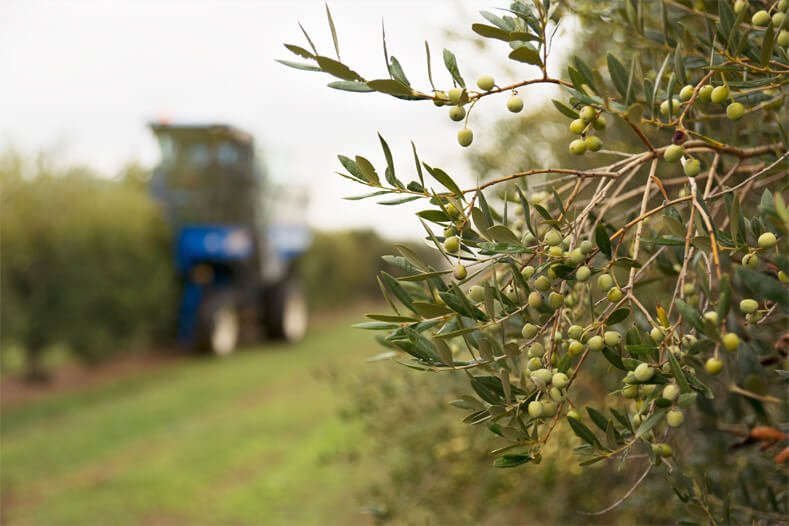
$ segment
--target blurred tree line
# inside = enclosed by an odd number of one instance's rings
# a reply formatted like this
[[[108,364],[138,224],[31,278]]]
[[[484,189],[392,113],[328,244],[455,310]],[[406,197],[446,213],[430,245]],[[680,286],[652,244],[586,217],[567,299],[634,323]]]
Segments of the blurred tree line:
[[[179,290],[171,259],[172,234],[148,193],[149,170],[131,162],[113,178],[104,177],[85,166],[65,166],[44,153],[32,159],[10,150],[0,154],[0,341],[4,354],[11,347],[21,348],[26,355],[27,373],[31,379],[45,379],[44,354],[55,345],[65,346],[75,357],[91,363],[121,352],[159,342],[172,343]],[[391,242],[382,240],[374,231],[316,232],[313,246],[299,264],[312,310],[330,309],[360,300],[381,300],[375,277],[385,264],[382,258]]]

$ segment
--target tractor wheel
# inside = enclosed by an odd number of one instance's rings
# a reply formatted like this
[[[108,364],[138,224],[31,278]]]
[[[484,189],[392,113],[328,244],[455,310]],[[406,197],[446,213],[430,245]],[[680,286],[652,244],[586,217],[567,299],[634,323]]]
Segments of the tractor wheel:
[[[241,327],[241,320],[236,296],[229,292],[221,292],[207,295],[200,308],[198,334],[196,342],[198,349],[210,352],[215,355],[222,356],[232,353],[238,344]]]
[[[293,278],[288,278],[282,282],[273,286],[268,290],[267,299],[267,306],[265,316],[265,323],[268,337],[289,342],[296,342],[301,340],[306,333],[308,316],[306,300],[303,288],[298,280]]]

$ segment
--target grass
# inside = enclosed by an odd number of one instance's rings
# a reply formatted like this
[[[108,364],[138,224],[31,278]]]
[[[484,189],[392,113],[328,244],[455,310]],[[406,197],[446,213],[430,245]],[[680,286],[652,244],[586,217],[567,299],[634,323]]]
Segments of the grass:
[[[346,362],[350,370],[364,366],[363,358],[376,352],[370,333],[347,328],[357,317],[349,317],[316,326],[302,343],[291,347],[271,345],[243,350],[225,360],[195,359],[97,387],[7,409],[2,415],[0,458],[3,524],[115,524],[356,524],[370,521],[362,515],[356,496],[375,474],[356,453],[363,439],[361,426],[344,421],[337,413],[341,401],[322,373]]]

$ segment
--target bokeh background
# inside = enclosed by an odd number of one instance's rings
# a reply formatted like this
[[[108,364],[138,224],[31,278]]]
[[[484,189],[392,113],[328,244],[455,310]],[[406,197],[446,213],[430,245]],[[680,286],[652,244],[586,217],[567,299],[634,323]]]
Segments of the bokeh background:
[[[412,524],[633,523],[646,512],[653,521],[671,517],[668,497],[652,486],[630,499],[614,517],[583,518],[575,511],[599,509],[611,500],[608,492],[591,491],[594,484],[621,495],[631,481],[628,474],[591,468],[580,474],[570,451],[574,438],[564,435],[539,470],[494,470],[485,451],[493,448],[489,433],[465,426],[447,404],[460,388],[452,382],[424,382],[421,374],[372,357],[382,351],[369,332],[349,328],[368,312],[382,310],[376,276],[395,241],[424,252],[423,230],[412,214],[419,204],[385,208],[369,201],[342,201],[361,190],[337,175],[337,153],[384,162],[377,133],[390,143],[399,173],[413,171],[410,140],[418,146],[421,159],[448,172],[462,185],[566,155],[563,122],[554,123],[547,105],[559,92],[549,87],[530,90],[525,114],[516,117],[487,99],[473,117],[476,153],[470,156],[455,143],[457,125],[430,104],[405,104],[381,94],[355,94],[325,88],[328,76],[288,69],[274,60],[294,58],[281,44],[305,45],[298,21],[327,55],[333,44],[321,1],[149,2],[107,0],[103,2],[5,2],[0,5],[0,61],[4,79],[0,95],[0,239],[2,334],[0,389],[0,521],[4,524]],[[224,359],[186,351],[176,343],[175,328],[182,285],[172,265],[174,231],[150,193],[151,175],[161,156],[148,122],[227,123],[253,135],[272,188],[282,186],[307,195],[309,204],[298,216],[312,231],[312,246],[297,263],[312,315],[305,339],[297,344],[252,341]],[[384,20],[389,53],[398,57],[413,83],[427,87],[423,41],[431,43],[436,84],[449,89],[451,80],[441,64],[441,49],[452,48],[467,81],[485,72],[505,82],[530,75],[529,66],[506,64],[503,52],[482,47],[469,29],[479,10],[506,6],[480,1],[337,1],[330,2],[343,60],[369,75],[386,75],[380,34]],[[593,55],[604,30],[569,16],[555,38],[553,65],[558,75],[570,53]]]

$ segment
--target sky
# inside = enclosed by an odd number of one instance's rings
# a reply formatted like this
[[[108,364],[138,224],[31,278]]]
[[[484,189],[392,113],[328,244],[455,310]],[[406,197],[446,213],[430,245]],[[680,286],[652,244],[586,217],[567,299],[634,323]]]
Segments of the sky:
[[[161,118],[190,123],[222,122],[238,126],[254,135],[273,180],[305,189],[311,196],[306,218],[313,227],[322,229],[371,228],[390,238],[416,237],[425,234],[412,212],[427,207],[418,202],[399,207],[383,207],[372,201],[344,201],[341,197],[366,193],[370,190],[339,177],[337,154],[365,156],[383,171],[384,159],[377,136],[380,131],[392,148],[399,179],[416,180],[410,141],[414,141],[423,161],[446,170],[463,186],[474,184],[455,136],[461,125],[449,120],[446,108],[436,108],[429,102],[407,103],[380,93],[349,93],[325,87],[334,79],[327,74],[299,71],[282,66],[274,59],[301,60],[284,48],[283,42],[308,47],[297,23],[301,22],[323,55],[334,56],[323,0],[199,1],[141,1],[119,0],[67,1],[7,0],[0,3],[0,60],[4,80],[0,89],[0,147],[10,146],[29,154],[47,150],[65,163],[85,164],[111,177],[129,160],[153,167],[158,160],[158,148],[146,124]],[[451,88],[451,80],[443,65],[440,53],[445,46],[453,50],[468,85],[480,74],[491,74],[502,84],[537,75],[535,67],[506,62],[507,44],[498,42],[483,50],[474,45],[471,23],[484,21],[477,12],[506,6],[507,2],[461,0],[410,1],[406,0],[329,1],[336,27],[342,60],[368,79],[387,77],[381,42],[381,22],[385,23],[389,54],[397,57],[415,88],[430,91],[425,64],[424,40],[430,42],[434,79],[439,89]],[[500,118],[515,118],[505,110],[506,95],[483,100],[469,122],[476,135],[472,149],[486,146],[486,132]],[[537,86],[524,98],[557,97],[554,88]],[[555,47],[561,53],[563,32]]]

